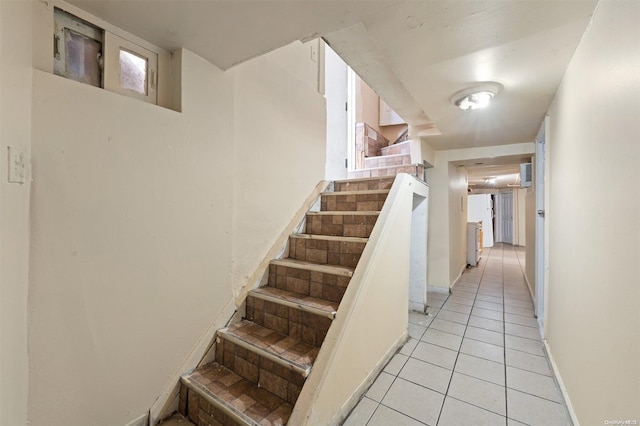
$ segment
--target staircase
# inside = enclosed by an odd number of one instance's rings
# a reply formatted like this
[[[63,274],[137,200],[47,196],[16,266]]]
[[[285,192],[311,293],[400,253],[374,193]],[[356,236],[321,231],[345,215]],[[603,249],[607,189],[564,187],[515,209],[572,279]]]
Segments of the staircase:
[[[334,191],[321,194],[320,211],[306,213],[306,232],[289,236],[289,257],[272,260],[269,266],[268,284],[249,292],[246,302],[246,318],[218,331],[214,362],[201,366],[182,377],[179,400],[179,411],[195,424],[201,426],[240,424],[245,425],[282,425],[286,424],[336,313],[337,309],[378,217],[395,176],[341,181],[334,182]]]
[[[410,147],[411,141],[405,141],[381,148],[379,156],[364,157],[364,168],[349,172],[347,176],[351,179],[393,176],[399,173],[406,173],[416,177],[424,182],[424,171],[425,169],[423,164],[412,164],[411,159]]]

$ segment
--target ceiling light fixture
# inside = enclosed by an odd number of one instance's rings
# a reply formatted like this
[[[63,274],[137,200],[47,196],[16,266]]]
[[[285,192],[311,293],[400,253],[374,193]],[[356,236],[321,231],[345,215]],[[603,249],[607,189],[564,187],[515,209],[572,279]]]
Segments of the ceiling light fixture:
[[[460,91],[454,94],[451,98],[451,102],[462,110],[467,111],[487,107],[490,103],[493,97],[497,95],[501,91],[503,87],[500,83],[494,82],[483,82],[471,87]]]

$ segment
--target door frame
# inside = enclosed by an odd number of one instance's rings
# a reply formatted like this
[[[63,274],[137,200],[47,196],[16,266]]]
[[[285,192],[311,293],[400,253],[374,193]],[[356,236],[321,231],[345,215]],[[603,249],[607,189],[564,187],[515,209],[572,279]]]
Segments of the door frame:
[[[535,143],[535,171],[534,175],[535,187],[535,207],[536,211],[535,236],[535,313],[544,339],[545,310],[546,300],[546,279],[548,260],[548,251],[545,246],[546,244],[546,205],[545,196],[546,190],[545,185],[547,132],[547,128],[549,124],[549,116],[547,115],[538,132]]]

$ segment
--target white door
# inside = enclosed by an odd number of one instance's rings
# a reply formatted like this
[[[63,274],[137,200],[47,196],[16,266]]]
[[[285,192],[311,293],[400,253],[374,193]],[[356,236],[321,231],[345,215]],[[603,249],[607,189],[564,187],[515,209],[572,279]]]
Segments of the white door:
[[[501,213],[500,217],[501,235],[501,241],[505,243],[513,244],[513,192],[506,192],[504,193],[500,193],[500,207]]]
[[[348,141],[349,132],[348,115],[346,107],[348,100],[348,66],[329,46],[325,44],[325,92],[327,117],[326,136],[326,155],[325,178],[329,180],[345,179],[347,175]]]
[[[545,128],[548,123],[548,116],[547,116],[540,129],[536,138],[535,157],[535,179],[536,215],[535,238],[535,313],[537,317],[540,328],[544,333],[545,283],[546,262],[545,249],[545,168],[546,146],[546,130]]]

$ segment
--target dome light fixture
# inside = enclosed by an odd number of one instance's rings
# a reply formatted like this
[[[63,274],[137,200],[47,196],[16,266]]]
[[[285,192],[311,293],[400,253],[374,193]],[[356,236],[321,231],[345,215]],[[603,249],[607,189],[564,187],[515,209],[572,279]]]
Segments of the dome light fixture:
[[[495,82],[483,82],[474,86],[455,93],[451,98],[451,102],[462,110],[468,111],[487,107],[491,101],[503,88],[502,84]]]

